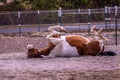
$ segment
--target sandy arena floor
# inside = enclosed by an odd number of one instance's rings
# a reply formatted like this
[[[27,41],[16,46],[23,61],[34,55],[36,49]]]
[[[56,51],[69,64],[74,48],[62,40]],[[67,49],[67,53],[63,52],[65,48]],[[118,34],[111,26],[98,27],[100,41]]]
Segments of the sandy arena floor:
[[[36,58],[28,59],[26,58],[25,49],[26,51],[25,46],[28,44],[33,44],[36,46],[34,47],[40,48],[44,47],[47,43],[47,41],[42,37],[1,37],[0,40],[0,80],[120,80],[120,45],[117,46],[113,45],[106,46],[106,49],[104,50],[111,50],[117,53],[117,56],[84,56],[80,57],[62,58],[44,59]]]

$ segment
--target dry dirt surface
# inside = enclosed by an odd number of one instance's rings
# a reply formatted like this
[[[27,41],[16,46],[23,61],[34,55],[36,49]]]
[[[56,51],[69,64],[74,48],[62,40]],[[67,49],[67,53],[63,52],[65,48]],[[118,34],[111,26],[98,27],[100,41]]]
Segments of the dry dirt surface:
[[[106,46],[105,51],[110,50],[116,52],[117,55],[115,56],[83,56],[79,57],[63,58],[55,58],[49,59],[35,58],[27,59],[26,56],[26,47],[24,47],[28,44],[32,44],[39,49],[47,45],[47,42],[44,37],[0,37],[0,80],[120,80],[120,45],[116,46],[114,45],[110,45]]]

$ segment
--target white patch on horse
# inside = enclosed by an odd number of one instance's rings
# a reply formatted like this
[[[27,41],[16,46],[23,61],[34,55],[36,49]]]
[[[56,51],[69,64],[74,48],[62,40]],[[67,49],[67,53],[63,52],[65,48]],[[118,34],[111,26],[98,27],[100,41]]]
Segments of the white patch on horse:
[[[78,52],[76,47],[72,47],[66,40],[66,37],[64,36],[62,36],[63,41],[62,44],[63,45],[62,48],[62,56],[65,57],[74,57],[79,56]]]
[[[79,56],[79,54],[76,48],[77,47],[72,47],[66,40],[66,36],[61,36],[60,40],[61,38],[61,42],[58,42],[60,43],[56,45],[55,48],[51,51],[49,55],[44,58],[48,57],[46,58],[57,57],[75,57]],[[43,55],[43,57],[44,57],[44,56]]]

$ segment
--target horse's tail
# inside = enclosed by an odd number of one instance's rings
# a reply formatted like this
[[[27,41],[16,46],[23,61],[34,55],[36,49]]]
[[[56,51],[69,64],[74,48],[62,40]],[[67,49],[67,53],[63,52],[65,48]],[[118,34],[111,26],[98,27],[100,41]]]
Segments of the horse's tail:
[[[105,51],[101,53],[98,55],[105,56],[113,56],[117,55],[115,52],[111,51]]]

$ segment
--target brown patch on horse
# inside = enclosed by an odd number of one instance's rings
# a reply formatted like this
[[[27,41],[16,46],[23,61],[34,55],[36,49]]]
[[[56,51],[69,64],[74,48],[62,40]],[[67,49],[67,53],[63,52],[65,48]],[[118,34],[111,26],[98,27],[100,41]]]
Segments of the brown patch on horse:
[[[89,43],[88,42],[87,49],[88,47],[87,51],[88,50],[87,54],[90,55],[96,55],[100,53],[101,49],[99,41],[95,40],[93,41]]]
[[[28,48],[27,57],[28,58],[42,58],[42,56],[40,56],[40,52],[37,50],[39,49],[33,48],[29,49]]]
[[[77,48],[79,55],[85,55],[87,52],[87,45],[88,43],[83,37],[76,35],[72,36],[66,36],[66,41],[72,46]]]
[[[42,48],[40,54],[43,55],[47,55],[45,56],[49,55],[50,52],[54,49],[55,45],[50,42],[49,43],[45,48],[44,46],[43,50]]]
[[[83,37],[75,35],[76,36],[68,36],[66,37],[66,41],[72,46],[77,48],[79,55],[96,55],[102,53],[104,50],[104,46],[101,51],[101,49],[99,41],[98,41],[94,39],[90,40],[92,41],[88,43]]]

